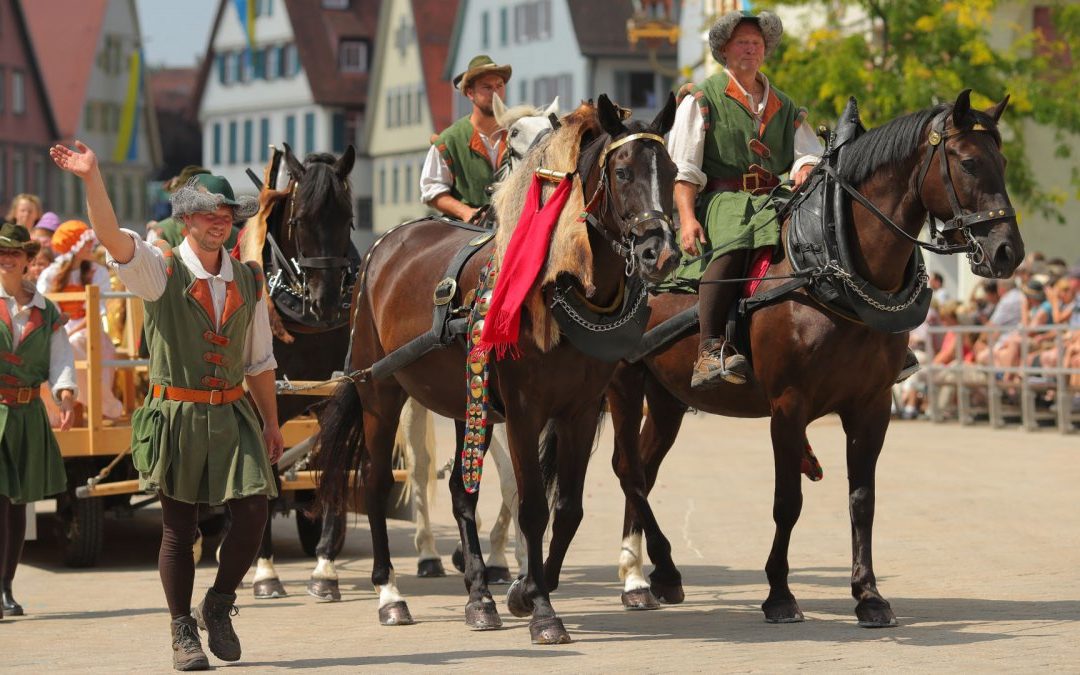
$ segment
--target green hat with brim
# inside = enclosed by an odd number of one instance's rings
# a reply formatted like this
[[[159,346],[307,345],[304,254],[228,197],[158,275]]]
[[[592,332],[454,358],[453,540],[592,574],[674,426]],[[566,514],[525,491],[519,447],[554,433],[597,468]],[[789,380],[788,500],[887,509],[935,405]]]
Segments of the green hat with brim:
[[[469,62],[467,70],[454,77],[453,86],[462,92],[471,85],[472,81],[484,75],[491,74],[499,75],[507,83],[513,71],[510,65],[497,65],[488,55],[478,55]]]
[[[224,177],[207,173],[194,175],[181,187],[175,190],[170,197],[174,217],[199,213],[213,212],[223,205],[232,207],[234,214],[234,220],[242,220],[250,217],[258,211],[258,200],[250,196],[236,197],[230,184]]]
[[[24,251],[30,257],[36,256],[41,247],[40,243],[32,239],[28,231],[25,227],[9,222],[4,222],[0,227],[0,249],[16,249]]]

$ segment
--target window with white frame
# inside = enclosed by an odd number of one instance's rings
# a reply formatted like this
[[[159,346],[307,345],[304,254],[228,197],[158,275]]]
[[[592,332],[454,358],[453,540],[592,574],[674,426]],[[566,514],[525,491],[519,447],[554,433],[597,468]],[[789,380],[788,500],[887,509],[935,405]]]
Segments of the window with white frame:
[[[368,49],[367,42],[363,40],[341,40],[339,44],[339,68],[341,72],[354,73],[362,73],[368,71]]]
[[[344,10],[349,8],[350,4],[350,0],[322,0],[322,7],[325,9],[335,9]]]
[[[26,112],[26,101],[24,83],[24,73],[20,70],[12,70],[12,112],[16,114],[22,114]]]

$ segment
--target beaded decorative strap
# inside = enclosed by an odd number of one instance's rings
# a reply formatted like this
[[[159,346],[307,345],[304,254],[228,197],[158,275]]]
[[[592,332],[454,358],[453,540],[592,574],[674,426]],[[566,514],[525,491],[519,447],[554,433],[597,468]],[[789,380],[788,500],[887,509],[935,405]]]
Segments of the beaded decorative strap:
[[[492,294],[498,272],[493,255],[488,261],[481,273],[475,300],[470,316],[470,328],[468,336],[466,430],[462,448],[461,465],[463,483],[466,491],[471,494],[479,490],[482,474],[484,455],[488,446],[490,424],[487,419],[490,402],[489,391],[489,361],[490,351],[479,347],[486,316],[490,307]]]

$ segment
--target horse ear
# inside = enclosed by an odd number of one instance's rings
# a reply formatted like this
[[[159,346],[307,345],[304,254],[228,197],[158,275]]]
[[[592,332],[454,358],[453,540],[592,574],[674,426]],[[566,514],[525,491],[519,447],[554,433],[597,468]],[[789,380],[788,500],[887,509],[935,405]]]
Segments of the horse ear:
[[[350,174],[354,164],[356,152],[354,146],[350,143],[340,158],[335,161],[334,168],[335,174],[342,179],[346,179]]]
[[[991,117],[995,122],[998,122],[1006,107],[1011,97],[1007,94],[1000,102],[985,111],[987,115]]]
[[[599,122],[604,131],[613,137],[622,133],[625,129],[618,107],[612,103],[606,94],[601,94],[598,99],[598,103],[597,107]]]
[[[559,110],[559,98],[560,97],[556,96],[549,106],[543,111],[544,116],[549,116],[552,114],[558,114]]]
[[[500,127],[503,126],[503,118],[507,109],[501,97],[497,93],[493,95],[493,112],[496,120]]]
[[[304,167],[296,158],[293,153],[291,148],[288,143],[283,143],[285,159],[288,171],[290,175],[294,180],[298,180],[304,175],[305,171]]]
[[[959,95],[954,104],[952,112],[953,126],[957,128],[961,126],[971,110],[970,97],[971,89],[965,89]]]
[[[676,105],[674,93],[670,92],[667,101],[663,109],[657,114],[652,123],[652,128],[658,131],[660,135],[664,135],[670,130],[673,125],[676,111]]]

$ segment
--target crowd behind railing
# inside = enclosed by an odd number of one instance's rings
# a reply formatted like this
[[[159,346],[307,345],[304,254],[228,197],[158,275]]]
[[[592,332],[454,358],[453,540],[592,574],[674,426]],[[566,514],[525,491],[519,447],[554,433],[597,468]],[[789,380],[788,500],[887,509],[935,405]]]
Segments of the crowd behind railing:
[[[951,297],[940,275],[933,275],[934,300],[926,323],[911,333],[909,345],[920,358],[921,372],[897,386],[894,395],[896,414],[903,419],[927,418],[937,422],[956,420],[966,424],[985,420],[996,427],[1019,421],[1027,430],[1053,425],[1063,432],[1072,431],[1080,416],[1080,264],[1070,268],[1063,259],[1047,259],[1041,253],[1032,253],[1009,280],[982,281],[965,302]]]

